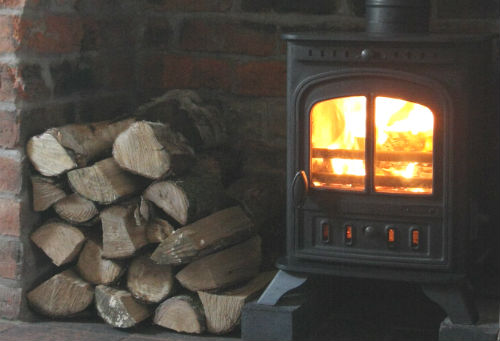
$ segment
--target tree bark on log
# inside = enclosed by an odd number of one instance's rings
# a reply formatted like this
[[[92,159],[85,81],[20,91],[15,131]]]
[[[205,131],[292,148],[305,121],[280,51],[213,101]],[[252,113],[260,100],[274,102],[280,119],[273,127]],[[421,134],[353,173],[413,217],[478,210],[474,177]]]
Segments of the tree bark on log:
[[[158,306],[155,312],[154,319],[154,324],[180,332],[195,334],[202,334],[205,330],[205,318],[201,304],[197,298],[186,295],[180,295],[168,299]]]
[[[93,202],[83,197],[76,193],[73,193],[60,200],[53,205],[54,210],[58,215],[59,217],[68,222],[74,224],[79,224],[87,222],[99,214],[98,210]]]
[[[95,163],[93,166],[73,170],[68,173],[68,178],[71,186],[77,193],[90,200],[103,204],[110,204],[120,199],[131,195],[142,190],[146,184],[145,179],[139,177],[131,174],[120,168],[113,158],[108,158]]]
[[[51,207],[55,203],[60,200],[67,196],[61,183],[57,182],[55,179],[41,176],[32,176],[31,179],[32,184],[33,206],[34,211],[39,212],[44,211]]]
[[[102,285],[98,285],[95,290],[95,296],[96,306],[99,316],[107,323],[116,328],[129,328],[134,326],[149,317],[151,313],[148,307],[135,301],[132,296],[128,291],[120,290]]]
[[[81,276],[87,281],[93,284],[102,284],[106,285],[114,282],[123,274],[124,270],[122,263],[113,260],[105,259],[101,256],[103,252],[101,243],[98,242],[92,239],[88,239],[79,257],[76,267]]]
[[[33,308],[43,314],[52,317],[69,317],[83,311],[93,302],[94,294],[94,290],[91,285],[80,278],[71,270],[67,270],[52,277],[38,286],[27,294],[28,301]]]
[[[144,121],[140,121],[132,124],[129,128],[121,133],[114,142],[113,149],[113,157],[120,167],[136,174],[152,179],[156,179],[161,178],[170,173],[180,174],[187,169],[194,163],[194,152],[191,147],[187,144],[187,140],[179,133],[172,130],[169,126],[162,123],[157,123]]]
[[[97,159],[110,152],[114,141],[118,135],[132,123],[135,119],[127,119],[115,122],[107,121],[85,124],[73,124],[47,130],[43,134],[33,137],[28,141],[27,148],[27,154],[35,168],[42,174],[46,176],[55,176],[77,167],[85,167],[89,161]]]
[[[164,241],[174,232],[174,228],[170,223],[165,220],[158,218],[153,218],[146,226],[146,236],[149,243],[160,243]]]
[[[160,244],[151,257],[154,261],[160,264],[185,264],[201,257],[215,252],[226,247],[236,244],[251,237],[253,233],[253,224],[240,207],[232,207],[217,212],[207,217],[201,219],[191,224],[174,231],[165,241]]]
[[[174,128],[178,130],[189,140],[191,145],[197,150],[213,148],[224,143],[227,137],[224,125],[216,108],[209,106],[203,104],[202,100],[197,93],[191,90],[171,90],[161,96],[154,99],[138,108],[136,113],[139,117],[154,121],[159,121],[170,124]]]
[[[158,182],[154,183],[147,188],[144,193],[144,197],[152,202],[180,224],[185,225],[216,211],[220,209],[224,204],[224,197],[223,188],[218,177],[208,176],[202,176],[190,174],[185,176],[171,180]]]
[[[40,227],[31,235],[31,239],[37,246],[43,250],[45,254],[49,257],[57,267],[70,262],[78,255],[86,238],[82,232],[77,228],[62,222],[51,222],[45,224]]]
[[[255,276],[259,271],[261,260],[261,241],[259,236],[255,236],[249,240],[214,254],[202,258],[191,263],[181,270],[176,276],[181,285],[191,291],[205,291],[222,288],[247,280]]]
[[[137,225],[134,214],[137,207],[137,203],[133,202],[125,204],[112,206],[102,211],[100,215],[102,224],[103,238],[103,256],[106,258],[126,258],[131,256],[139,249],[148,243],[146,236],[146,227],[143,225]]]
[[[245,285],[239,288],[217,294],[198,291],[199,297],[202,303],[206,318],[207,328],[208,332],[215,334],[226,334],[230,332],[239,324],[242,310],[245,303],[254,298],[264,289],[273,278],[277,271],[271,271],[262,273]]]
[[[148,303],[159,303],[172,293],[174,286],[174,280],[171,265],[159,265],[153,262],[149,254],[140,256],[134,259],[129,267],[127,277],[127,287],[134,297],[139,300]]]

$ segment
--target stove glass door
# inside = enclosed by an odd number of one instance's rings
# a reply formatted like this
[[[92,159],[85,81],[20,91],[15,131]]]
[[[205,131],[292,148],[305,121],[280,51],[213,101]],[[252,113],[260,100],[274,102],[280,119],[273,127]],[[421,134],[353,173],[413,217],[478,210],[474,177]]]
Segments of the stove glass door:
[[[354,96],[329,99],[314,104],[310,112],[311,156],[310,165],[311,187],[347,191],[405,194],[429,195],[433,194],[433,161],[434,115],[427,106],[401,99],[370,95],[371,96]]]

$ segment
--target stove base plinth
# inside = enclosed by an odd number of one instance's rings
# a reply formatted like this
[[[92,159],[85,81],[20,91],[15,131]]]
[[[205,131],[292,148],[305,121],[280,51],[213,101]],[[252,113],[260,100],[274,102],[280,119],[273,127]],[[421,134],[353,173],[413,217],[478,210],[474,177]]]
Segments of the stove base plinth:
[[[474,325],[466,324],[458,324],[452,323],[450,319],[446,318],[440,325],[439,334],[439,341],[497,341],[499,336],[499,322],[483,323],[479,323]]]
[[[268,305],[252,302],[245,305],[242,312],[241,323],[241,338],[245,341],[294,341],[303,340],[309,331],[309,327],[313,314],[311,311],[311,306],[302,299],[302,302],[294,303],[281,303],[277,305]]]

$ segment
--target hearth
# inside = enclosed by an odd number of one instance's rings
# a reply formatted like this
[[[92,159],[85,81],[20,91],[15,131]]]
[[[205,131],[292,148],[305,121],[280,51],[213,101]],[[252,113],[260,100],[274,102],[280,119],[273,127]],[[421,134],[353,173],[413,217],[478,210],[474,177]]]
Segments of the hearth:
[[[327,274],[336,276],[400,280],[421,283],[426,294],[441,305],[454,323],[473,324],[478,318],[467,280],[467,274],[474,270],[487,248],[487,239],[493,236],[495,225],[480,222],[487,216],[492,190],[499,182],[491,182],[490,165],[498,163],[498,151],[491,147],[497,139],[498,116],[492,92],[492,35],[440,35],[427,33],[429,4],[425,1],[367,0],[367,32],[340,34],[292,33],[283,35],[287,42],[288,100],[287,118],[288,154],[287,255],[277,262],[278,269],[284,270],[262,296],[259,303],[272,305],[286,291],[303,283],[308,274]]]

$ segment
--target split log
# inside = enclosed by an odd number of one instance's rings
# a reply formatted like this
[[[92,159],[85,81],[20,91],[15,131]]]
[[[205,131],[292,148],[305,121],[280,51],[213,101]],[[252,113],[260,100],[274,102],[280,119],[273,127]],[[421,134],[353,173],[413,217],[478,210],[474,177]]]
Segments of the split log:
[[[116,328],[129,328],[134,326],[149,317],[151,313],[148,307],[135,301],[130,293],[126,291],[116,289],[102,285],[98,285],[95,290],[95,296],[96,306],[99,316],[107,323]]]
[[[153,218],[146,226],[146,236],[149,243],[160,243],[166,240],[174,231],[173,226],[167,221],[163,219],[157,218]]]
[[[69,317],[83,311],[93,302],[94,294],[94,290],[92,286],[80,278],[71,270],[67,270],[52,277],[28,293],[27,296],[28,301],[34,309],[45,315],[52,317]]]
[[[213,334],[226,334],[230,332],[239,324],[242,310],[245,303],[255,298],[268,284],[273,278],[277,271],[270,271],[261,274],[242,287],[221,293],[216,294],[199,291],[198,294],[203,306],[206,318],[207,330]]]
[[[113,158],[108,158],[95,163],[93,166],[73,170],[68,173],[68,178],[71,186],[77,193],[90,200],[103,204],[110,204],[121,198],[128,196],[140,191],[145,187],[145,183],[144,179],[126,172],[117,165]]]
[[[101,243],[98,242],[90,238],[86,243],[79,257],[76,267],[81,276],[87,281],[93,284],[109,284],[114,282],[124,273],[124,268],[122,264],[116,261],[105,259],[101,256],[103,252]]]
[[[190,174],[185,176],[171,180],[154,183],[147,188],[144,193],[144,197],[158,206],[167,214],[183,226],[216,211],[222,208],[224,204],[224,195],[222,185],[218,177],[208,176],[200,176],[196,174]]]
[[[181,173],[194,163],[194,152],[188,144],[187,140],[179,133],[172,130],[169,126],[162,123],[157,123],[144,121],[140,121],[133,124],[119,135],[115,141],[113,147],[113,157],[120,167],[136,174],[152,179],[157,179],[173,172],[177,174]]]
[[[144,199],[145,198],[141,196],[139,200],[140,200],[134,212],[134,216],[136,223],[136,225],[147,225],[154,215],[154,209],[153,205],[149,201]]]
[[[174,284],[174,280],[171,265],[159,265],[155,263],[150,259],[150,255],[142,255],[133,260],[128,270],[127,279],[127,287],[134,297],[139,300],[148,303],[158,303],[162,301],[172,293]]]
[[[197,150],[213,148],[222,144],[226,141],[226,131],[221,119],[220,114],[216,108],[204,104],[202,100],[197,93],[191,90],[171,90],[161,96],[154,99],[138,108],[135,115],[154,121],[159,121],[170,124],[174,128],[178,130],[189,140],[191,145]]]
[[[93,202],[80,196],[79,194],[73,193],[60,200],[54,204],[54,210],[58,215],[58,216],[64,220],[74,224],[78,224],[87,222],[99,214],[98,210]]]
[[[31,239],[37,246],[43,250],[45,254],[49,257],[57,267],[70,262],[78,255],[86,238],[78,228],[61,222],[51,222],[45,224],[40,227],[31,235]]]
[[[42,174],[46,176],[55,176],[77,167],[85,167],[89,161],[97,159],[110,152],[114,141],[118,135],[132,123],[135,119],[126,119],[124,120],[115,122],[107,121],[85,124],[72,124],[56,128],[52,128],[37,136],[32,137],[28,142],[27,147],[27,154],[35,168]]]
[[[201,304],[197,298],[186,295],[180,295],[169,299],[168,299],[157,307],[154,317],[154,324],[180,332],[195,334],[202,334],[205,330],[205,318]]]
[[[32,184],[33,204],[33,209],[38,212],[43,211],[51,207],[52,205],[66,196],[66,194],[61,183],[57,182],[55,179],[46,177],[38,176],[32,176],[31,179]]]
[[[247,241],[190,263],[175,276],[182,286],[192,291],[206,291],[226,287],[249,279],[255,276],[259,271],[261,260],[261,241],[259,236],[256,236]]]
[[[236,244],[251,237],[253,233],[253,224],[240,207],[233,207],[222,210],[175,231],[163,242],[162,242],[154,252],[151,258],[156,262],[160,264],[185,264],[201,257],[215,252],[226,247]]]
[[[148,243],[146,236],[146,229],[144,225],[137,225],[134,215],[137,205],[136,203],[128,203],[128,204],[112,206],[102,211],[100,215],[102,224],[103,238],[103,256],[106,258],[124,258],[132,256],[136,251]]]

